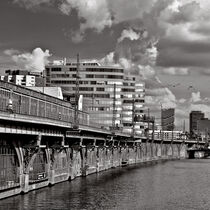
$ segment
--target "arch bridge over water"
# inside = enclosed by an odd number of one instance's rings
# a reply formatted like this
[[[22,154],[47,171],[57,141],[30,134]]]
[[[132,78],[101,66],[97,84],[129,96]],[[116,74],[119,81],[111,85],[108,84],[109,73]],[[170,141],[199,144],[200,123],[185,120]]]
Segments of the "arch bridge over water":
[[[140,163],[145,164],[172,159],[187,158],[187,149],[198,142],[193,141],[168,139],[164,140],[154,137],[154,138],[135,136],[131,137],[127,134],[121,133],[116,131],[114,134],[110,131],[91,126],[88,122],[86,113],[79,112],[79,126],[75,131],[73,128],[73,110],[66,104],[63,105],[57,98],[52,100],[47,96],[17,87],[2,83],[0,90],[0,189],[0,199],[21,193],[26,193],[29,191],[68,180],[71,180],[79,176],[85,176],[92,173],[96,173],[110,168],[132,164]],[[13,104],[14,108],[12,112],[8,108],[8,99],[15,99]],[[9,91],[13,87],[13,92]]]

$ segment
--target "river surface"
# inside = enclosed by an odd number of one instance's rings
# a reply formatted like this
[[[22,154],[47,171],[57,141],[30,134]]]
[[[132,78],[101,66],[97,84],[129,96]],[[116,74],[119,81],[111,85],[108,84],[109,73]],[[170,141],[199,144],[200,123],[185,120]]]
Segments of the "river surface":
[[[145,166],[129,166],[121,168],[113,169],[97,174],[90,175],[85,178],[77,178],[70,182],[65,182],[49,187],[43,188],[39,190],[30,192],[24,195],[20,195],[0,200],[0,210],[8,210],[57,210],[78,209],[89,210],[93,209],[136,210],[187,210],[210,210],[210,159],[170,161],[153,165]]]

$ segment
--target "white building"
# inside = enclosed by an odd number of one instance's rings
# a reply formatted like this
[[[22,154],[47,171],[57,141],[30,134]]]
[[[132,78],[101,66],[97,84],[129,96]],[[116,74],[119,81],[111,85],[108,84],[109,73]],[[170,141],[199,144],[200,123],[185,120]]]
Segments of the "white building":
[[[123,131],[128,133],[132,133],[134,128],[134,133],[139,134],[144,130],[143,124],[140,122],[132,122],[135,115],[143,116],[144,110],[144,102],[145,90],[144,83],[135,75],[125,75],[124,69],[118,67],[108,66],[101,66],[100,64],[92,62],[84,62],[80,63],[79,74],[79,94],[83,96],[83,100],[87,99],[85,106],[90,114],[90,120],[97,124],[108,128],[112,127],[114,121],[114,126]],[[58,86],[62,88],[64,98],[74,100],[75,97],[76,81],[77,63],[66,63],[66,61],[56,61],[46,67],[46,86]]]

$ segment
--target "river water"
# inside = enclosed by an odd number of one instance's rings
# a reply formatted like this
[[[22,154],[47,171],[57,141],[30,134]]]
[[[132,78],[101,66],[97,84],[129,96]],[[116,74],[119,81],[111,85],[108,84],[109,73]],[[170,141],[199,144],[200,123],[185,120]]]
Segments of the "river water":
[[[0,209],[5,210],[7,209],[12,210],[36,210],[53,210],[80,209],[89,210],[93,209],[136,210],[189,210],[210,210],[210,159],[189,160],[170,161],[153,165],[145,166],[136,165],[113,169],[97,174],[90,175],[84,178],[78,178],[70,182],[65,182],[49,187],[43,188],[39,190],[30,192],[28,194],[11,197],[0,201]]]

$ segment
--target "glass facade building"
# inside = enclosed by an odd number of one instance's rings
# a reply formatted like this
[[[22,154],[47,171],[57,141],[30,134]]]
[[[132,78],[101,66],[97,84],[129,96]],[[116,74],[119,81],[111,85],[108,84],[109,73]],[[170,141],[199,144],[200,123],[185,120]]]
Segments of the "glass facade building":
[[[125,132],[132,133],[132,132],[140,134],[144,128],[143,124],[134,120],[135,115],[143,116],[144,112],[144,101],[145,87],[143,82],[135,75],[125,75],[124,69],[118,67],[108,66],[102,66],[97,63],[93,63],[81,62],[79,68],[78,75],[79,73],[79,95],[82,95],[84,107],[90,114],[90,121],[105,128],[111,129],[114,125],[115,129],[119,129]],[[62,88],[64,98],[73,102],[75,98],[77,67],[77,63],[62,63],[56,62],[46,66],[45,73],[47,86],[58,86]]]

